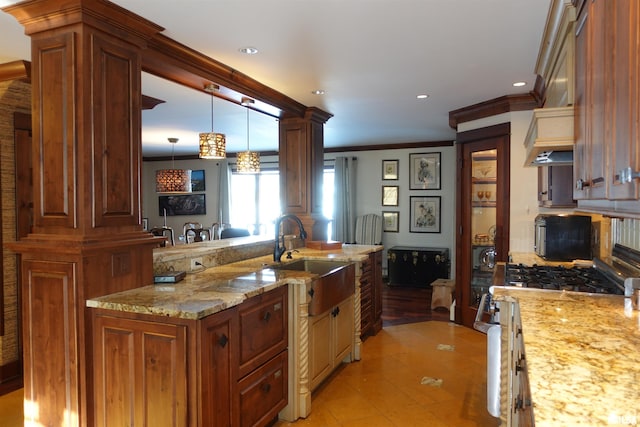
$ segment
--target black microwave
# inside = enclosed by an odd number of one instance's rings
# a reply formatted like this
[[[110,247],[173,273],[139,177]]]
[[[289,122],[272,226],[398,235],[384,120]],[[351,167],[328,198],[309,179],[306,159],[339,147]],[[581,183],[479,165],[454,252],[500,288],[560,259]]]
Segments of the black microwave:
[[[539,256],[550,261],[570,261],[578,259],[592,259],[591,240],[591,217],[584,215],[562,215],[540,214],[535,218],[535,253]]]

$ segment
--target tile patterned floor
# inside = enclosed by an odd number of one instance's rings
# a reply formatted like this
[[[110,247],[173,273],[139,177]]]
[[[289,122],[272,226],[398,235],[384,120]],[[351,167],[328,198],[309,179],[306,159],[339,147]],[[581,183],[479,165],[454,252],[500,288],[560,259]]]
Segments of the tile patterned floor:
[[[372,427],[463,427],[467,426],[494,427],[499,426],[499,421],[486,413],[486,336],[476,331],[443,321],[428,321],[386,327],[375,336],[367,339],[363,345],[362,361],[344,365],[313,394],[312,412],[307,419],[301,419],[294,423],[276,422],[275,426],[357,427],[361,426]],[[22,389],[0,397],[0,427],[22,427]]]

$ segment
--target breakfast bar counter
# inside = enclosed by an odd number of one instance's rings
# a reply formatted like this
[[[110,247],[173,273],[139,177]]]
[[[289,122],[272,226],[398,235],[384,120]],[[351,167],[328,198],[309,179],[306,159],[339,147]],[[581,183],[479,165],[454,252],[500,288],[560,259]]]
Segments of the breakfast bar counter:
[[[518,302],[522,324],[522,332],[536,426],[592,426],[637,425],[640,421],[640,321],[639,312],[631,308],[630,301],[621,296],[530,289],[513,287],[494,287],[494,297],[497,302]]]

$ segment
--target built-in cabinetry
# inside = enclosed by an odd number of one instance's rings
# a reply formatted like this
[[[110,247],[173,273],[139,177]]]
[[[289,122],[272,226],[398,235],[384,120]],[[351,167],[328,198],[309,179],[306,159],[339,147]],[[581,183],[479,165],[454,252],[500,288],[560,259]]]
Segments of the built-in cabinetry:
[[[268,425],[287,404],[287,348],[288,338],[287,287],[284,286],[250,299],[240,305],[198,320],[127,313],[100,309],[92,309],[94,329],[93,342],[95,382],[94,396],[97,426],[127,425],[220,426],[238,425],[247,426]]]
[[[353,344],[354,308],[352,295],[330,309],[319,315],[309,317],[309,346],[310,350],[309,359],[310,372],[309,377],[311,391],[316,388],[345,358],[350,358],[352,354]]]
[[[576,142],[574,156],[574,195],[580,207],[602,211],[640,212],[638,182],[640,175],[640,153],[637,148],[640,108],[639,87],[636,77],[640,68],[639,21],[640,6],[637,2],[595,0],[578,2],[578,18],[576,28],[576,79],[575,86]],[[633,202],[613,202],[619,200],[632,200]]]
[[[361,262],[360,291],[361,323],[361,338],[364,339],[369,336],[377,334],[382,328],[382,251],[377,251],[370,254],[368,259]]]
[[[570,165],[559,165],[557,166],[552,166],[538,167],[538,186],[539,190],[538,197],[538,203],[540,207],[555,208],[571,208],[576,206],[576,202],[573,198],[572,186],[573,178],[573,167]]]
[[[456,321],[472,328],[480,297],[492,285],[493,267],[496,262],[506,260],[509,249],[509,212],[510,126],[508,123],[470,131],[458,133],[456,138],[458,169],[456,196],[456,289]]]

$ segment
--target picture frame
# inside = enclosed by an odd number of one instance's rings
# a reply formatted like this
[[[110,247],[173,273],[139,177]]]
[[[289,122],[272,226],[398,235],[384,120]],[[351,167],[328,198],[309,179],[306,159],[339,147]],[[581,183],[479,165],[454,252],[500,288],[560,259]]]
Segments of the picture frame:
[[[382,227],[383,232],[399,232],[399,212],[395,211],[382,211],[383,225],[383,229]]]
[[[192,170],[191,177],[191,191],[196,192],[205,191],[206,188],[205,183],[205,170]]]
[[[147,218],[142,218],[142,227],[143,231],[149,232],[147,231],[151,230],[149,228],[149,219]]]
[[[399,164],[399,160],[382,160],[382,180],[398,180],[399,172],[398,173]]]
[[[413,153],[409,154],[410,168],[409,172],[410,180],[410,190],[437,190],[441,189],[441,152],[430,152],[428,153]]]
[[[415,233],[441,233],[441,196],[410,196],[410,232]]]
[[[166,211],[166,216],[189,215],[206,215],[206,201],[205,194],[187,194],[185,195],[177,195],[159,196],[159,215],[164,216]]]
[[[399,206],[399,186],[382,186],[382,206]]]

